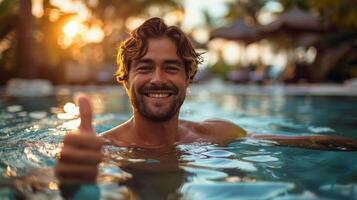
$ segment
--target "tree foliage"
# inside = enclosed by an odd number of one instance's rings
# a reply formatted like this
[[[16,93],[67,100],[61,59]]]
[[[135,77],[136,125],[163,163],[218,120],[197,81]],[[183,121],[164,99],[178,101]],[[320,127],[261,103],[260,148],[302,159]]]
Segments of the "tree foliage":
[[[20,68],[16,62],[18,54],[15,47],[20,46],[32,48],[31,52],[36,60],[32,63],[28,63],[28,72],[34,71],[35,64],[40,68],[39,72],[35,74],[34,78],[46,78],[56,83],[63,83],[64,69],[64,62],[73,58],[71,52],[75,48],[85,48],[85,46],[71,46],[66,49],[61,48],[58,43],[59,37],[62,33],[64,24],[70,20],[76,13],[66,13],[59,8],[51,4],[49,0],[43,0],[43,6],[44,14],[40,17],[35,19],[34,27],[29,30],[31,36],[27,39],[33,40],[34,44],[29,46],[24,44],[29,41],[21,41],[17,35],[23,34],[19,29],[20,17],[22,13],[20,9],[23,2],[19,0],[1,0],[0,5],[0,84],[2,84],[11,77],[18,76],[20,72]],[[82,0],[83,4],[91,11],[92,17],[86,22],[90,24],[94,21],[99,21],[106,26],[110,26],[113,30],[111,34],[107,34],[101,44],[108,59],[113,62],[117,44],[123,38],[117,37],[126,29],[125,22],[131,17],[136,16],[149,17],[156,8],[156,15],[163,15],[167,12],[176,9],[182,9],[179,2],[174,0],[133,0],[129,1],[119,0],[98,0],[96,4],[89,3],[94,1],[90,1]],[[50,20],[52,11],[58,13],[58,17]],[[30,56],[30,52],[22,56]]]

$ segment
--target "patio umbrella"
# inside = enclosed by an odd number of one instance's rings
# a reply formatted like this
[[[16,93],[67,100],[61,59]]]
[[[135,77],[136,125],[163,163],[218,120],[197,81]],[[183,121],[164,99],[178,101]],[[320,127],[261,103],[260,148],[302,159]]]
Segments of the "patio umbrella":
[[[259,29],[262,34],[269,34],[274,33],[280,31],[290,31],[297,32],[295,31],[302,32],[318,32],[325,31],[327,27],[321,24],[320,20],[319,20],[318,16],[311,14],[310,12],[304,11],[300,9],[295,6],[278,16],[276,20],[266,25],[263,25],[259,27]]]
[[[191,43],[195,49],[207,49],[207,45],[208,44],[204,43],[199,42],[190,35],[189,34],[189,39]]]
[[[221,38],[229,40],[236,40],[241,41],[247,44],[254,42],[260,39],[261,38],[259,32],[259,31],[256,27],[250,26],[245,23],[243,19],[237,19],[234,23],[228,26],[226,26],[213,30],[210,34],[210,40],[214,39],[215,38]]]

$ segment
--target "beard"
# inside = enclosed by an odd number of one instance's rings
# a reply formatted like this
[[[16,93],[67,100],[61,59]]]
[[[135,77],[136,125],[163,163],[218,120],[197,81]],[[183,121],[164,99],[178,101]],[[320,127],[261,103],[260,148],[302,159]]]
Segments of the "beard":
[[[184,101],[185,97],[185,93],[180,94],[178,89],[175,85],[171,84],[152,84],[148,86],[145,85],[136,90],[133,88],[129,96],[131,102],[134,109],[140,113],[141,115],[150,120],[156,122],[164,122],[169,120],[176,115]],[[166,98],[170,98],[170,101],[166,103],[162,103],[148,102],[150,97],[146,96],[145,94],[157,91],[165,91],[170,92],[171,95]]]

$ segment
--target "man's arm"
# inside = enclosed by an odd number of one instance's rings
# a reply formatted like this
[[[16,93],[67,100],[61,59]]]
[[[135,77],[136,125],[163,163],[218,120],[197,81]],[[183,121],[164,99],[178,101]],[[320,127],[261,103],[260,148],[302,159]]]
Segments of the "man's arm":
[[[306,148],[311,149],[330,150],[353,151],[357,151],[357,139],[339,136],[317,135],[290,136],[286,135],[275,135],[255,134],[251,134],[247,136],[249,138],[272,141],[277,145],[295,147]]]
[[[272,141],[275,145],[295,147],[312,149],[329,150],[357,151],[357,139],[339,136],[315,135],[291,136],[286,135],[258,134],[251,134],[247,135],[246,131],[234,123],[229,121],[221,120],[207,120],[202,123],[210,133],[212,141],[217,142],[224,142],[245,138],[261,140]]]

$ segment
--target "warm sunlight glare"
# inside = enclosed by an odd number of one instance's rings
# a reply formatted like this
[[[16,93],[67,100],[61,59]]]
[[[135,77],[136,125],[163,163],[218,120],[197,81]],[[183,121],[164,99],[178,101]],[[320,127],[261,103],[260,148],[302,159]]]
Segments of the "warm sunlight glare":
[[[78,127],[80,124],[80,119],[76,119],[68,121],[64,122],[60,127],[59,125],[59,128],[63,128],[71,130],[78,128]]]
[[[104,38],[104,32],[99,25],[93,25],[93,26],[86,31],[85,31],[83,36],[83,40],[88,43],[97,43],[101,42]]]
[[[79,109],[74,103],[68,102],[64,105],[64,111],[67,113],[74,115],[79,115]]]
[[[43,7],[43,0],[32,0],[32,13],[35,17],[39,18],[43,16],[44,12]]]
[[[143,18],[135,17],[131,17],[127,19],[125,23],[125,26],[130,30],[132,30],[139,26],[139,25],[145,21]]]
[[[89,10],[87,8],[83,2],[83,1],[64,0],[50,0],[51,5],[52,5],[59,8],[62,11],[66,13],[77,13],[78,18],[84,21],[85,20],[89,18],[90,14]]]
[[[57,116],[59,119],[69,120],[67,119],[73,119],[77,116],[79,115],[79,110],[78,105],[77,107],[74,103],[68,102],[64,105],[63,109],[64,111],[64,113],[58,113]]]
[[[66,120],[73,119],[75,116],[68,113],[58,113],[57,116],[58,119]]]
[[[76,21],[72,20],[68,22],[67,22],[64,27],[63,32],[64,32],[66,36],[71,38],[77,35],[78,33],[79,35],[80,29],[80,23]]]

